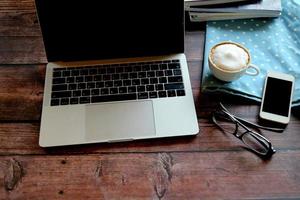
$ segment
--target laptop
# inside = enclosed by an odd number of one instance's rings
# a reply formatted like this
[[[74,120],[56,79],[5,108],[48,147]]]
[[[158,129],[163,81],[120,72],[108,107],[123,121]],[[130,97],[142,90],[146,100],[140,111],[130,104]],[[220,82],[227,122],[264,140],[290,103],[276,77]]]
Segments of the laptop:
[[[148,0],[144,1],[126,0],[103,1],[87,0],[35,0],[36,6],[48,61],[46,73],[39,142],[40,146],[45,147],[106,142],[118,142],[145,139],[190,135],[194,135],[199,132],[186,58],[184,54],[184,0]]]

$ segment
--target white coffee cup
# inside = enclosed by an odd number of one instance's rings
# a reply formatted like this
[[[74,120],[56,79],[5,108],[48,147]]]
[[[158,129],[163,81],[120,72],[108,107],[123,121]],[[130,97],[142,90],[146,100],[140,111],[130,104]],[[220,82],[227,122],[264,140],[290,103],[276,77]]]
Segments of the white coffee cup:
[[[249,51],[245,47],[240,44],[234,42],[228,41],[223,41],[225,42],[218,43],[212,47],[210,51],[208,60],[210,69],[213,75],[217,78],[221,80],[226,82],[230,82],[239,79],[241,76],[246,75],[255,76],[259,74],[259,68],[251,63],[251,57]]]

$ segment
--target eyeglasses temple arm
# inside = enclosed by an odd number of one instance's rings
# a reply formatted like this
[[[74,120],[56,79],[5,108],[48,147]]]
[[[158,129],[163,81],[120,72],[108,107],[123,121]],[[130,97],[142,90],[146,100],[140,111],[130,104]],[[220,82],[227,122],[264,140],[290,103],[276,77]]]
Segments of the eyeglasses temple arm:
[[[261,126],[257,124],[255,124],[251,122],[248,121],[236,116],[234,116],[236,119],[242,122],[252,126],[255,127],[266,130],[277,132],[282,132],[285,130],[281,128],[276,128]]]

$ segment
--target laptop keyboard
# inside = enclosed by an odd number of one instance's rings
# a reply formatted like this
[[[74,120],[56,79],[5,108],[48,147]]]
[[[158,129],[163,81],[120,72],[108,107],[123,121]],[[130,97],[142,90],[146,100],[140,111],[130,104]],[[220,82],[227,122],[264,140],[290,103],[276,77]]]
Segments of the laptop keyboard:
[[[53,74],[51,100],[50,106],[54,106],[76,104],[86,104],[104,102],[120,101],[131,100],[146,99],[163,98],[181,96],[185,96],[185,92],[184,87],[182,73],[179,60],[166,60],[162,61],[146,62],[106,65],[90,66],[81,67],[53,68]]]

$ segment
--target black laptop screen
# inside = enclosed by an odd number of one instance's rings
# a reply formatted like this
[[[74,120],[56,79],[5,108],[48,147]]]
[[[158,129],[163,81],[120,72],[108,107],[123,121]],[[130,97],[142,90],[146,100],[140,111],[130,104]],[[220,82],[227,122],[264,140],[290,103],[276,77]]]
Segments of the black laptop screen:
[[[68,61],[92,59],[101,59],[126,57],[149,56],[184,52],[184,0],[88,0],[36,0],[36,5],[37,9],[47,55],[48,61]]]

